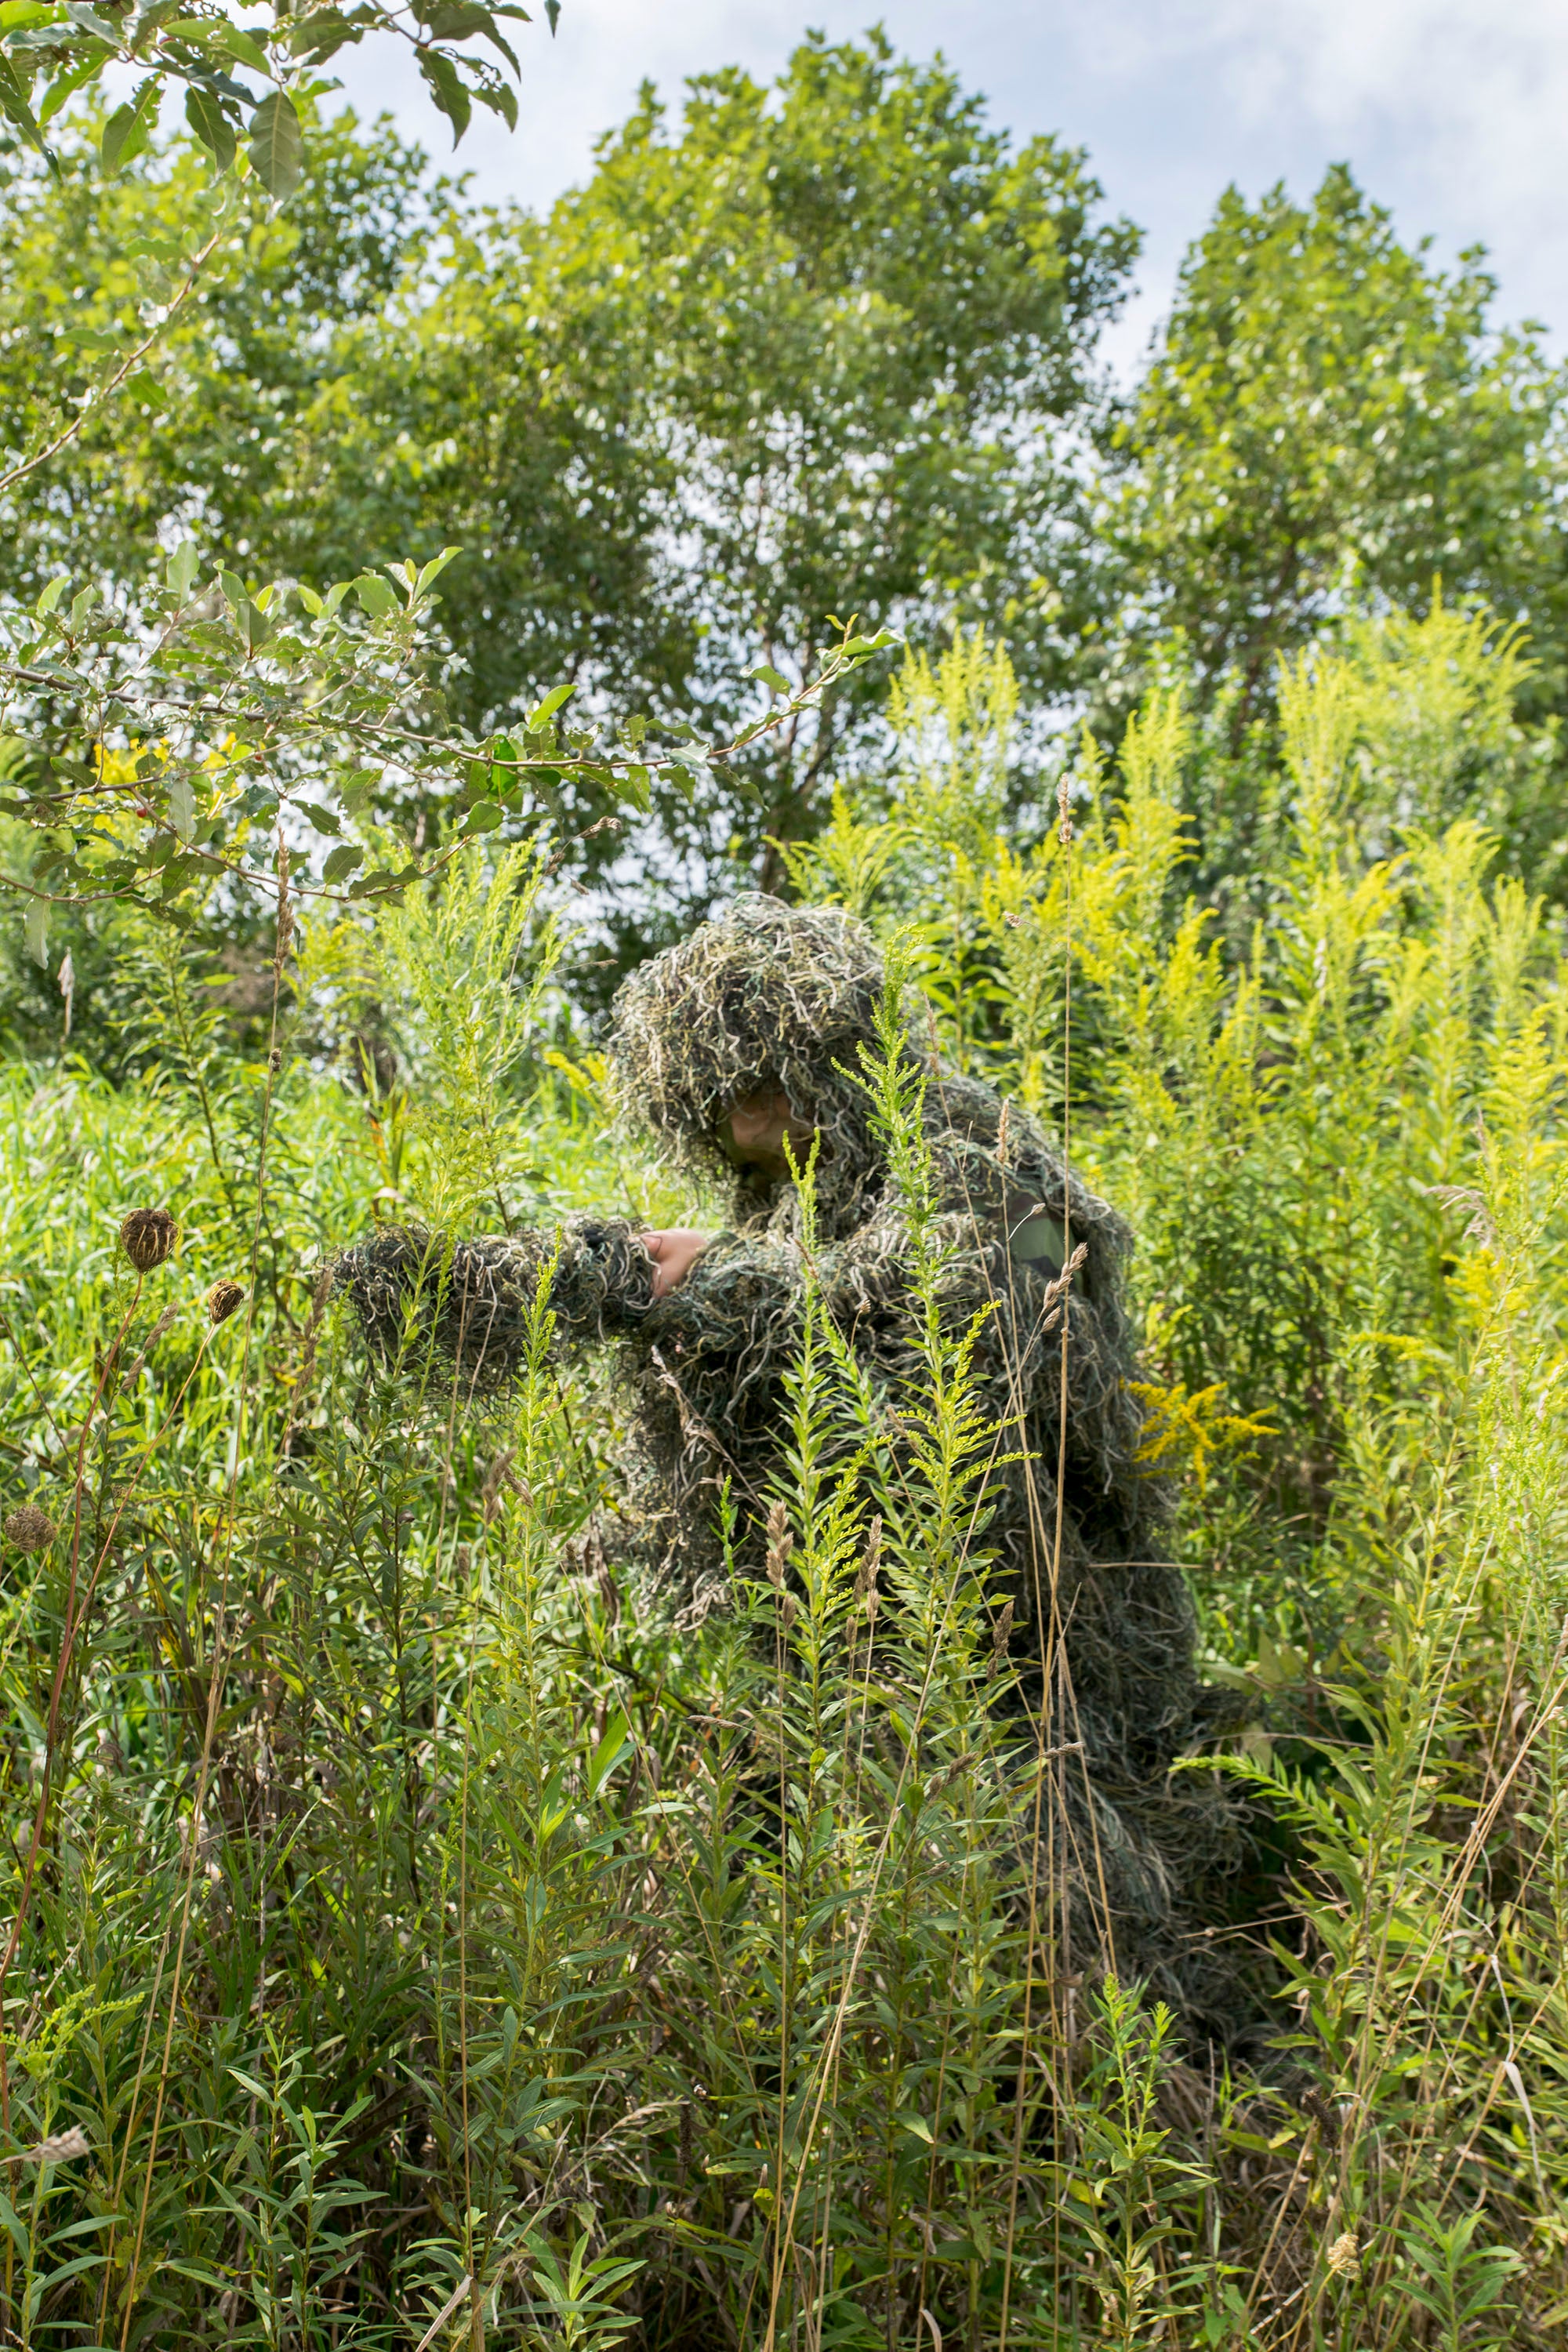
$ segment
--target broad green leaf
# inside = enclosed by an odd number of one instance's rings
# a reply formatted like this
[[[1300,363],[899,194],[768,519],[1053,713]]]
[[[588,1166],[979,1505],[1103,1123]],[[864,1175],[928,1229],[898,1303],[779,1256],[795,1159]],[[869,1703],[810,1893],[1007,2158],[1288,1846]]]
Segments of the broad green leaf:
[[[244,29],[221,20],[181,18],[164,27],[164,38],[182,38],[202,45],[215,47],[253,70],[267,74],[270,69],[266,54],[253,36]]]
[[[559,709],[575,690],[574,683],[569,682],[552,688],[528,715],[527,724],[531,730],[538,730]]]
[[[756,666],[746,675],[767,685],[779,694],[789,696],[795,690],[789,680],[774,667],[763,663]]]
[[[47,935],[49,903],[47,899],[34,898],[27,902],[25,918],[25,930],[26,951],[39,967],[47,968]]]
[[[469,810],[465,824],[465,833],[471,834],[492,830],[502,822],[503,811],[495,802],[481,801]]]
[[[484,29],[489,22],[489,11],[476,0],[434,0],[434,5],[421,6],[416,10],[430,37],[438,41],[458,41]]]
[[[442,51],[422,48],[416,52],[419,70],[430,88],[437,109],[447,116],[454,125],[454,148],[458,143],[471,119],[471,97],[452,59]]]
[[[318,833],[328,835],[337,835],[342,830],[341,822],[335,812],[308,802],[301,802],[297,804],[304,815]]]
[[[426,589],[462,551],[458,545],[444,547],[437,556],[431,559],[421,567],[415,581],[416,597],[422,596]]]
[[[167,790],[170,816],[177,835],[183,843],[188,843],[193,835],[195,821],[195,793],[191,779],[184,770],[176,769],[168,777]]]
[[[35,610],[37,614],[41,616],[53,612],[68,584],[68,576],[62,573],[56,576],[49,581],[37,601]]]
[[[0,0],[0,33],[10,33],[47,24],[57,19],[57,11],[53,6],[43,5],[43,0]]]
[[[230,170],[237,150],[237,130],[216,98],[207,89],[193,86],[187,89],[184,107],[187,122],[203,145],[207,149],[220,175]]]
[[[337,11],[322,10],[312,15],[290,28],[289,46],[292,55],[308,57],[314,63],[325,62],[342,46],[360,43],[363,37],[363,27],[355,26]]]
[[[300,184],[303,162],[303,143],[299,117],[291,99],[283,91],[274,91],[263,100],[250,121],[249,159],[258,179],[275,201],[284,201]]]
[[[75,93],[99,75],[111,53],[104,45],[94,45],[55,77],[37,112],[39,123],[45,127]]]
[[[334,885],[354,871],[363,862],[364,853],[361,847],[348,844],[342,844],[329,854],[322,866],[322,881],[329,886]]]
[[[168,558],[167,577],[169,586],[183,604],[188,600],[199,569],[200,560],[198,549],[194,541],[187,540]]]
[[[0,53],[0,109],[22,131],[31,144],[41,150],[43,142],[40,130],[22,84],[7,58]]]
[[[146,149],[156,117],[160,86],[156,78],[149,77],[139,85],[132,100],[121,106],[107,121],[100,139],[100,154],[105,170],[114,173]]]
[[[340,788],[339,796],[345,811],[352,816],[358,814],[370,802],[381,779],[378,770],[362,769],[353,772]]]
[[[247,599],[238,611],[237,618],[248,652],[253,655],[263,648],[274,634],[273,624],[266,613],[253,601]]]
[[[481,104],[501,116],[510,130],[515,130],[518,111],[516,95],[509,83],[500,80],[489,83],[481,82],[474,86],[473,94]]]
[[[373,619],[381,620],[396,608],[399,602],[395,591],[387,582],[374,574],[365,574],[352,584],[361,604]]]

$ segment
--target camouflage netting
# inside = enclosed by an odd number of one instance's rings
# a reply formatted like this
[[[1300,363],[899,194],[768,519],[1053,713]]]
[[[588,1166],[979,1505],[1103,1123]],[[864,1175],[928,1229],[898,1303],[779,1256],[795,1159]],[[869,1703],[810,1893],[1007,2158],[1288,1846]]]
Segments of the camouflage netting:
[[[729,1181],[732,1219],[669,1297],[652,1299],[652,1262],[627,1223],[574,1218],[557,1231],[440,1247],[423,1235],[384,1232],[345,1255],[339,1269],[374,1345],[391,1353],[405,1343],[408,1313],[475,1390],[504,1381],[519,1360],[542,1268],[558,1252],[550,1296],[562,1345],[617,1342],[640,1433],[625,1505],[645,1561],[700,1607],[722,1573],[715,1504],[726,1475],[756,1540],[784,1436],[782,1378],[795,1359],[802,1302],[801,1203],[795,1185],[732,1171],[713,1130],[737,1099],[775,1086],[819,1138],[816,1267],[828,1307],[890,1409],[921,1371],[908,1307],[909,1233],[855,1070],[873,1034],[883,971],[869,932],[845,913],[750,896],[629,977],[616,998],[609,1049],[623,1117],[653,1131],[687,1166]],[[1192,1606],[1180,1571],[1165,1556],[1158,1491],[1137,1464],[1141,1414],[1127,1385],[1133,1356],[1120,1295],[1127,1230],[1063,1165],[1036,1123],[982,1083],[944,1073],[912,1043],[904,1049],[922,1068],[946,1296],[956,1328],[989,1305],[975,1360],[983,1407],[1009,1427],[1000,1452],[1027,1454],[992,1472],[984,1547],[998,1555],[994,1597],[1010,1602],[1019,1701],[1047,1723],[1056,1799],[1048,1834],[1057,1864],[1077,1890],[1078,1937],[1101,1933],[1108,1909],[1117,1965],[1147,1979],[1201,2029],[1226,2038],[1241,2020],[1235,1972],[1216,1953],[1249,1853],[1237,1808],[1211,1777],[1170,1769],[1234,1722],[1233,1702],[1195,1677]],[[1051,1599],[1063,1349],[1047,1294],[1066,1248],[1088,1253],[1068,1295],[1064,1542],[1058,1585]]]

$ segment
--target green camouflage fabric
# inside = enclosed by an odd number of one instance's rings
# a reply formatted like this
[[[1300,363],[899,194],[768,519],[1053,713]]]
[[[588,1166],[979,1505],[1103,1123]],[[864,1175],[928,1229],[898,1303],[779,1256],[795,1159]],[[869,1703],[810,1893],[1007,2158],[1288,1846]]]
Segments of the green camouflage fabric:
[[[922,1370],[910,1307],[909,1223],[856,1074],[873,1038],[884,970],[869,932],[847,914],[749,895],[628,978],[614,1004],[608,1046],[621,1109],[687,1168],[729,1186],[730,1220],[668,1297],[654,1301],[652,1260],[626,1223],[574,1216],[552,1230],[441,1246],[426,1234],[384,1231],[344,1255],[338,1270],[374,1347],[385,1356],[405,1343],[408,1312],[472,1393],[507,1381],[517,1366],[543,1269],[561,1349],[615,1345],[637,1432],[621,1520],[603,1532],[699,1612],[723,1591],[718,1503],[725,1481],[742,1517],[742,1562],[753,1568],[785,1438],[784,1381],[801,1338],[806,1244],[798,1187],[731,1169],[715,1130],[736,1100],[776,1086],[817,1136],[812,1264],[822,1297],[885,1409],[895,1458],[898,1407]],[[984,1307],[973,1361],[980,1406],[1001,1428],[976,1547],[995,1558],[990,1586],[1016,1672],[1008,1701],[1044,1727],[1054,1796],[1047,1842],[1078,1893],[1076,1938],[1110,1952],[1209,2034],[1229,2039],[1239,2014],[1234,1969],[1218,1957],[1215,1932],[1237,1911],[1251,1857],[1242,1809],[1212,1774],[1170,1769],[1233,1724],[1235,1703],[1196,1677],[1191,1600],[1163,1537],[1164,1496],[1137,1460],[1142,1433],[1121,1278],[1130,1236],[1115,1213],[1075,1178],[1028,1114],[905,1043],[922,1076],[944,1314],[956,1332]],[[1060,1561],[1056,1559],[1058,1459],[1064,1461]],[[1063,1254],[1084,1253],[1062,1294]]]

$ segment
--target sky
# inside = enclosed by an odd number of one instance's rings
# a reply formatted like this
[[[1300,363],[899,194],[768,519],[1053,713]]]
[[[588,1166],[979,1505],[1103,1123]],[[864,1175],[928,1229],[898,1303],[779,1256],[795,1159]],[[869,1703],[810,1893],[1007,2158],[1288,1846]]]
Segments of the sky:
[[[845,38],[879,19],[899,49],[926,58],[940,48],[1018,139],[1049,131],[1087,150],[1112,209],[1131,215],[1147,233],[1138,292],[1111,343],[1110,357],[1130,369],[1164,312],[1183,251],[1229,181],[1254,195],[1280,179],[1304,196],[1331,161],[1347,161],[1409,239],[1430,234],[1444,261],[1472,242],[1485,244],[1500,283],[1498,317],[1542,321],[1553,350],[1568,350],[1568,0],[565,0],[553,42],[535,0],[536,22],[515,29],[525,76],[516,133],[479,112],[453,160],[483,195],[542,205],[589,171],[595,138],[624,116],[645,76],[676,101],[685,76],[730,63],[771,79],[808,25]],[[449,154],[450,134],[414,77],[372,44],[334,59],[347,96],[363,115],[386,105],[438,158]]]

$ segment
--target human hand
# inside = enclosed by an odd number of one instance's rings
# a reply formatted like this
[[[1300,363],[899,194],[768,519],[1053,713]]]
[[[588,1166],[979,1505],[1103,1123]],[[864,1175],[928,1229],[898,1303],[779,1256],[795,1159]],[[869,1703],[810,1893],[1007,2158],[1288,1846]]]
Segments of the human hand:
[[[671,1229],[643,1233],[639,1237],[656,1263],[651,1296],[659,1300],[682,1281],[710,1239],[710,1234],[688,1229]]]

